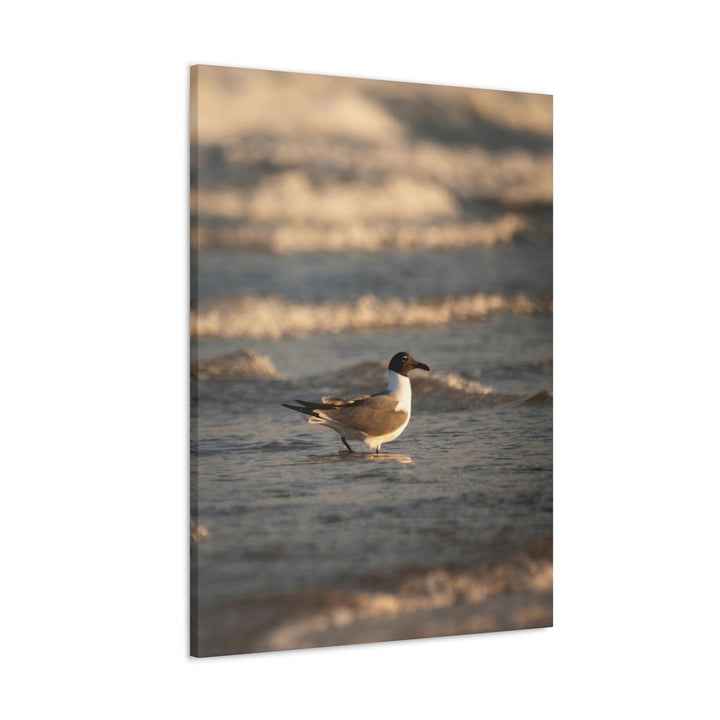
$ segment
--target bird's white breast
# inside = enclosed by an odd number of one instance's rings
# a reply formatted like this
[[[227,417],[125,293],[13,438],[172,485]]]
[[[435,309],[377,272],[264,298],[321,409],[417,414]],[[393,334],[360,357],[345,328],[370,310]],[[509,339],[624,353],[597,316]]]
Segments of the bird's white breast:
[[[385,391],[394,397],[398,401],[395,410],[407,412],[409,417],[411,410],[411,403],[412,397],[410,380],[407,376],[401,375],[392,370],[388,371],[389,381]]]

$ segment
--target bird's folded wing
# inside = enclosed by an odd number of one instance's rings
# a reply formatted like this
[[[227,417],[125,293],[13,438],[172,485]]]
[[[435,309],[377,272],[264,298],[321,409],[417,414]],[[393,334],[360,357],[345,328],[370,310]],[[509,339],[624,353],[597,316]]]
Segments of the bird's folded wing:
[[[404,424],[408,416],[406,411],[395,411],[398,402],[396,398],[383,394],[358,398],[350,402],[319,411],[326,418],[345,427],[362,432],[374,437],[390,434]]]
[[[331,410],[341,407],[351,406],[357,402],[364,400],[371,397],[369,394],[351,399],[345,399],[329,396],[323,397],[321,402],[305,401],[298,399],[295,401],[301,405],[303,411],[307,412]]]

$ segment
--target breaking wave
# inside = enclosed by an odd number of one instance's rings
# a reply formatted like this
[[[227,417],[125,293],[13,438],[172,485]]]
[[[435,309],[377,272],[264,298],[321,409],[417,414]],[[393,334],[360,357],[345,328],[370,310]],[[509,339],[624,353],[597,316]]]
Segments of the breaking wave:
[[[553,565],[550,559],[533,560],[524,558],[498,566],[485,572],[438,569],[423,573],[411,573],[395,587],[384,592],[336,592],[317,598],[312,610],[282,623],[257,640],[256,650],[282,650],[306,647],[479,632],[548,626],[552,624]]]
[[[507,559],[471,567],[443,567],[426,570],[408,568],[392,578],[377,576],[364,578],[369,589],[300,591],[218,604],[208,617],[202,640],[218,654],[290,649],[539,627],[552,625],[553,560],[551,540],[538,540]],[[236,630],[232,633],[226,632],[229,625]]]
[[[245,192],[235,188],[192,191],[192,201],[197,203],[199,214],[244,219],[254,222],[293,222],[313,220],[345,224],[352,221],[394,217],[401,220],[458,215],[460,208],[452,194],[436,183],[404,177],[393,178],[374,185],[363,182],[334,182],[318,186],[312,183],[307,173],[301,170],[291,170],[265,178],[259,185]]]
[[[466,379],[455,373],[450,373],[436,373],[428,376],[416,374],[412,378],[413,396],[413,403],[416,408],[427,410],[455,410],[468,409],[483,406],[495,406],[516,402],[521,397],[513,394],[495,392],[492,387],[484,385],[476,381]]]
[[[191,376],[198,380],[252,378],[280,378],[270,358],[264,355],[260,355],[248,350],[240,350],[240,351],[222,356],[206,361],[199,361],[191,364]]]
[[[297,223],[270,224],[234,222],[217,225],[200,225],[192,229],[191,242],[195,248],[216,247],[229,247],[268,251],[277,254],[312,252],[376,252],[390,250],[412,251],[416,250],[459,249],[474,247],[489,247],[510,242],[527,230],[529,225],[526,217],[514,212],[509,212],[489,221],[459,219],[443,222],[425,223],[411,222],[399,223],[396,219],[372,220],[360,219],[343,223],[331,223],[305,220]]]
[[[533,153],[518,149],[501,152],[492,152],[480,147],[459,148],[436,142],[399,143],[351,147],[346,143],[304,138],[284,139],[254,136],[238,142],[224,154],[228,179],[235,181],[240,190],[248,168],[263,162],[275,168],[305,168],[303,173],[315,180],[328,180],[341,173],[366,181],[391,176],[433,183],[460,198],[471,198],[508,203],[543,203],[552,201],[553,157],[548,153]],[[243,196],[250,199],[256,195],[254,190]]]
[[[257,339],[276,339],[287,336],[319,332],[334,333],[372,329],[436,325],[455,321],[478,320],[495,313],[523,314],[552,312],[552,301],[532,299],[522,294],[508,297],[497,294],[476,293],[439,299],[415,299],[403,300],[396,298],[381,300],[372,295],[367,295],[356,301],[330,301],[322,303],[297,302],[278,297],[236,296],[208,302],[191,312],[191,334],[197,337],[243,337]]]

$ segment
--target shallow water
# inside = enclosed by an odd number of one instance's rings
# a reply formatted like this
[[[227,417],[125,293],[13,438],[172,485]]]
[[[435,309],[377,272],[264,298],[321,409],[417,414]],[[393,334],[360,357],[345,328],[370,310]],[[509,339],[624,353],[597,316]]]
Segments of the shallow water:
[[[513,126],[503,139],[526,138],[523,148],[487,154],[481,135],[465,154],[457,142],[470,131],[450,128],[443,145],[442,116],[424,117],[426,136],[418,147],[405,111],[413,93],[404,85],[399,106],[376,85],[358,85],[357,107],[386,113],[385,128],[406,127],[391,149],[382,140],[335,135],[319,141],[306,126],[292,141],[279,131],[221,140],[194,156],[199,201],[195,211],[196,246],[192,266],[192,511],[201,542],[192,542],[194,652],[209,655],[551,625],[552,621],[552,210],[547,201],[547,146]],[[379,392],[386,384],[389,358],[402,349],[431,366],[431,373],[412,372],[413,414],[406,431],[377,455],[357,441],[347,453],[338,435],[281,406],[283,402]],[[520,193],[536,203],[511,212],[510,233],[485,226],[508,214],[496,204]],[[429,112],[437,91],[427,88],[424,108]],[[413,193],[423,185],[423,203]]]
[[[212,540],[197,545],[197,602],[211,614],[204,628],[215,628],[217,616],[240,617],[248,608],[220,611],[229,600],[260,601],[312,591],[375,592],[379,579],[395,582],[394,597],[409,572],[514,563],[531,542],[552,537],[552,317],[545,314],[530,317],[498,316],[481,323],[473,322],[425,327],[399,333],[389,331],[343,335],[325,334],[261,342],[231,340],[199,342],[199,353],[210,367],[239,347],[272,359],[270,367],[262,366],[263,377],[222,377],[196,382],[197,422],[193,448],[197,465],[197,521],[209,531]],[[357,452],[348,454],[336,433],[305,422],[303,416],[283,408],[279,403],[331,394],[350,397],[382,389],[386,380],[385,364],[372,358],[386,357],[402,346],[432,366],[431,374],[413,371],[413,415],[406,431],[377,455],[360,443],[351,442]],[[227,632],[214,630],[207,640],[211,653],[273,648],[267,637],[256,645],[225,645]],[[289,608],[280,604],[277,617],[262,620],[269,634],[285,624]],[[365,635],[350,634],[354,642],[365,642]],[[301,641],[294,635],[282,647]],[[240,368],[248,356],[240,352]],[[327,645],[339,639],[328,634]]]
[[[200,546],[199,591],[200,601],[259,596],[273,592],[315,588],[353,587],[364,574],[397,572],[409,567],[437,568],[452,562],[467,564],[492,556],[502,557],[530,540],[546,537],[552,532],[550,403],[528,406],[516,401],[505,406],[425,412],[418,401],[410,427],[402,437],[377,455],[358,445],[354,454],[346,453],[336,434],[301,424],[301,418],[274,408],[274,423],[262,422],[266,407],[249,408],[242,419],[230,417],[242,403],[233,403],[217,414],[213,431],[208,423],[208,440],[199,442],[199,522],[209,530],[214,541]],[[207,396],[200,395],[201,408]]]

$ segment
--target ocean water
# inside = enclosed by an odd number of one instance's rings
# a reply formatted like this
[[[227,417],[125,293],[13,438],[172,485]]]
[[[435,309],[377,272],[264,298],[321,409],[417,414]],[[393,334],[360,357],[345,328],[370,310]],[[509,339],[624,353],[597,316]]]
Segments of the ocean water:
[[[240,97],[293,96],[301,111],[290,126],[229,125],[196,119],[193,161],[193,229],[191,333],[192,646],[202,656],[546,626],[552,624],[552,198],[546,174],[552,147],[541,96],[503,97],[467,105],[477,91],[349,81],[246,71],[217,80],[217,68],[195,79],[197,97],[230,107]],[[431,366],[431,373],[412,372],[412,419],[403,434],[376,454],[357,441],[349,454],[336,434],[281,406],[282,402],[378,392],[386,385],[389,358],[402,349]],[[433,103],[456,112],[438,113]]]

